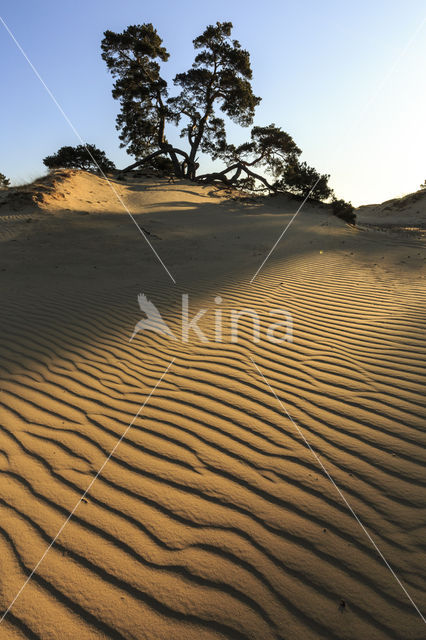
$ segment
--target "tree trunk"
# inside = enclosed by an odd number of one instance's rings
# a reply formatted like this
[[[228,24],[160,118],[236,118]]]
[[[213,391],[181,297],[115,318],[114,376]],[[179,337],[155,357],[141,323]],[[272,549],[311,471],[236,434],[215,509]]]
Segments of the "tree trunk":
[[[144,158],[130,165],[117,174],[120,175],[146,163],[160,155],[169,155],[172,161],[176,177],[180,178],[185,177],[193,181],[208,182],[220,181],[229,186],[233,186],[243,172],[264,184],[267,189],[274,193],[277,193],[277,188],[269,183],[266,178],[254,172],[243,162],[237,162],[233,164],[221,171],[203,175],[196,177],[196,165],[191,159],[191,155],[179,149],[173,147],[171,144],[163,143],[160,149],[150,154]],[[184,159],[181,164],[176,155],[181,155]],[[235,174],[229,178],[227,174],[235,170]],[[185,174],[185,164],[188,168]]]
[[[176,177],[180,178],[183,177],[181,166],[179,162],[176,153],[177,149],[176,151],[170,144],[165,144],[164,146],[163,144],[164,151],[168,153],[172,161]]]
[[[169,155],[172,161],[176,177],[183,177],[183,173],[182,168],[177,158],[177,153],[186,156],[185,152],[175,149],[169,144],[163,143],[160,149],[150,154],[142,159],[135,162],[118,172],[118,175],[120,175],[145,164],[156,157],[160,155]]]

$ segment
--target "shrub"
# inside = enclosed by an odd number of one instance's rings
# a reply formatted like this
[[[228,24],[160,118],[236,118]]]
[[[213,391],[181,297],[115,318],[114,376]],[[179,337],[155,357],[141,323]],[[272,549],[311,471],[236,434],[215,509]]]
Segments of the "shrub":
[[[9,187],[10,183],[10,181],[4,174],[0,173],[0,189],[6,189]]]
[[[354,212],[354,208],[352,204],[342,199],[333,198],[332,203],[332,208],[333,214],[351,224],[355,224],[356,220],[356,215]]]
[[[153,169],[168,176],[170,175],[174,175],[174,169],[172,161],[167,157],[161,156],[157,156],[147,163],[145,166]]]
[[[89,144],[85,145],[79,145],[75,147],[69,146],[63,146],[54,154],[43,159],[44,165],[50,169],[59,168],[65,168],[89,170],[99,170],[106,172],[115,170],[115,165],[107,157],[104,151],[99,149],[94,145]]]
[[[280,179],[276,184],[278,188],[286,190],[295,195],[301,196],[305,198],[308,197],[314,200],[327,200],[332,194],[332,190],[328,184],[329,174],[321,174],[312,167],[308,166],[306,162],[300,162],[297,158],[293,158],[288,161],[283,170]]]

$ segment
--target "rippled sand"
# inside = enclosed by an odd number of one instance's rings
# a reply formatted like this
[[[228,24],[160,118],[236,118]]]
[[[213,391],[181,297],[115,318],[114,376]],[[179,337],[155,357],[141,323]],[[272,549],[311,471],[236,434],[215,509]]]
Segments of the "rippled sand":
[[[401,584],[421,611],[425,609],[424,415],[425,351],[425,244],[418,234],[356,229],[330,215],[326,208],[305,207],[255,280],[249,282],[299,204],[283,197],[255,202],[182,181],[171,184],[157,178],[113,184],[173,276],[174,284],[104,180],[84,173],[70,172],[39,200],[39,206],[7,204],[0,207],[0,368],[0,609],[4,613],[76,505],[77,509],[0,625],[0,638],[60,639],[129,638],[157,640],[239,639],[264,640],[423,639],[425,626]],[[143,317],[136,297],[142,291],[158,308],[178,340],[143,330],[129,343],[135,324]],[[275,345],[265,338],[272,309],[285,309],[293,316],[293,341]],[[209,342],[202,343],[192,332],[190,342],[181,342],[181,293],[189,294],[190,315],[207,308],[200,325]],[[239,341],[230,343],[230,312],[242,308],[254,309],[260,316],[260,341],[253,342],[250,316],[241,317]],[[397,575],[396,580],[305,443],[305,437]],[[132,420],[133,424],[81,502],[81,497]],[[223,342],[214,342],[215,311],[222,309]],[[267,385],[259,369],[290,414],[292,422]],[[174,357],[173,364],[148,398]]]

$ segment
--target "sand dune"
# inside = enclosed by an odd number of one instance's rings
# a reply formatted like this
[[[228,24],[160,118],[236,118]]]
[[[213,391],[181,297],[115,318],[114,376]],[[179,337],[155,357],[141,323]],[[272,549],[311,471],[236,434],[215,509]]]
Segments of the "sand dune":
[[[426,228],[426,189],[420,189],[419,191],[375,205],[368,205],[362,206],[357,209],[358,224],[385,228],[389,230],[404,231],[416,231],[421,234],[425,232]]]
[[[182,181],[172,184],[153,178],[113,184],[175,278],[174,285],[104,180],[81,172],[67,172],[51,186],[30,194],[24,206],[11,199],[0,207],[1,281],[0,383],[0,609],[4,612],[171,361],[176,359],[0,626],[0,638],[94,638],[304,640],[421,639],[425,624],[334,488],[254,366],[252,357],[379,547],[419,609],[425,611],[424,536],[424,467],[425,245],[418,233],[400,233],[350,227],[323,208],[305,207],[254,282],[249,281],[295,210],[294,200],[283,197],[257,201]],[[145,330],[128,342],[142,314],[136,299],[141,291],[157,305],[175,335],[180,335],[181,293],[189,293],[191,316],[201,307],[208,310],[199,324],[210,342],[183,342]],[[293,342],[274,344],[264,339],[272,308],[288,309],[293,318]],[[253,344],[250,317],[241,317],[238,343],[229,342],[231,309],[252,308],[259,314],[262,338]],[[214,297],[222,296],[223,342],[214,342]]]

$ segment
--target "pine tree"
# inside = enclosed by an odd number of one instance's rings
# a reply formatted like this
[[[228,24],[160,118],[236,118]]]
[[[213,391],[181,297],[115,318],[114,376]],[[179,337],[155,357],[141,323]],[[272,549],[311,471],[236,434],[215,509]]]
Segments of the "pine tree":
[[[116,123],[121,143],[137,160],[122,171],[130,170],[145,163],[149,165],[159,156],[168,156],[176,176],[206,182],[220,181],[228,185],[237,185],[252,189],[259,183],[271,193],[284,188],[295,193],[326,200],[333,193],[328,184],[328,176],[299,161],[300,150],[290,135],[274,124],[264,127],[252,127],[249,141],[237,147],[227,142],[225,123],[226,118],[244,127],[252,125],[256,107],[261,99],[254,94],[251,86],[252,72],[249,53],[231,35],[233,26],[231,22],[218,22],[209,26],[193,42],[196,54],[190,70],[176,75],[173,82],[178,91],[177,95],[170,97],[168,85],[162,74],[162,64],[168,62],[169,54],[156,30],[151,23],[129,26],[121,34],[106,30],[101,45],[103,58],[114,79],[112,95],[121,104]],[[213,160],[221,159],[226,165],[222,171],[197,175],[200,153],[209,155]],[[185,148],[176,147],[169,142],[166,134],[169,126],[180,126],[180,136],[186,141]],[[272,183],[269,176],[275,179]]]
[[[198,166],[198,152],[214,154],[219,146],[223,151],[226,146],[225,122],[215,111],[216,107],[233,121],[243,126],[252,124],[255,108],[261,100],[253,94],[251,83],[252,73],[249,53],[243,49],[238,41],[231,39],[232,24],[228,22],[218,23],[208,26],[202,34],[193,41],[194,47],[198,52],[191,68],[187,71],[176,75],[173,84],[181,90],[176,97],[169,97],[167,84],[160,74],[160,62],[167,62],[169,55],[152,24],[135,25],[129,27],[121,33],[106,31],[102,43],[102,56],[114,78],[113,97],[120,101],[121,110],[117,118],[117,126],[123,146],[139,160],[126,169],[133,168],[150,160],[157,155],[168,154],[173,164],[176,175],[195,179]],[[166,126],[169,122],[181,126],[181,137],[186,138],[189,149],[185,150],[174,147],[166,139]]]

